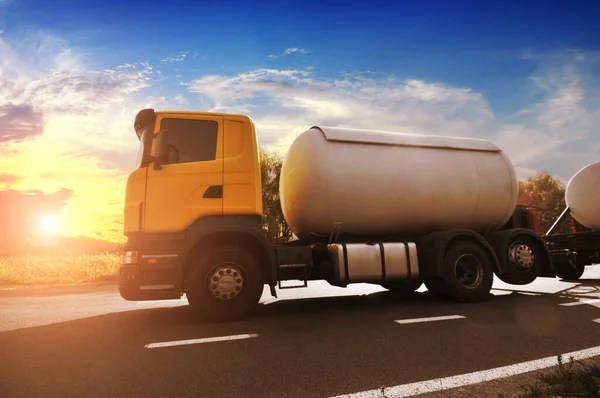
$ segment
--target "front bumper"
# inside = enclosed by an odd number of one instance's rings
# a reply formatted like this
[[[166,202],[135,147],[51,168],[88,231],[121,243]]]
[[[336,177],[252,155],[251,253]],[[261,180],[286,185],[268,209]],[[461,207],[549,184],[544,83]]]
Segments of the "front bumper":
[[[119,290],[123,299],[130,301],[178,299],[182,296],[180,285],[178,282],[180,273],[179,258],[178,254],[146,254],[130,248],[123,254],[123,261],[120,267],[119,278]]]

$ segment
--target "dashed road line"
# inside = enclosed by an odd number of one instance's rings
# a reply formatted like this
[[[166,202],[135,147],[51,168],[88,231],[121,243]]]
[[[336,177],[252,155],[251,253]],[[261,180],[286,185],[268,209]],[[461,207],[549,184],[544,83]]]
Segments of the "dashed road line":
[[[551,367],[558,365],[557,355],[544,358],[486,370],[460,375],[395,386],[383,389],[383,392],[386,398],[404,397],[450,389],[508,377]],[[580,360],[596,356],[600,356],[600,346],[596,346],[588,349],[563,354],[564,359],[572,357],[576,360]],[[381,389],[364,391],[345,395],[339,395],[332,398],[381,398],[383,395]]]
[[[237,340],[255,338],[259,336],[258,334],[240,334],[238,335],[222,336],[218,337],[204,338],[183,340],[166,342],[161,342],[148,344],[143,347],[147,348],[156,348],[171,347],[176,346],[197,344],[217,342]]]
[[[460,315],[459,315],[452,315],[448,316],[439,316],[435,317],[417,318],[405,319],[397,320],[393,321],[400,324],[408,324],[424,322],[443,321],[443,320],[462,319],[467,317]]]
[[[586,304],[591,304],[600,303],[600,299],[593,299],[589,300],[579,300],[574,302],[562,303],[558,305],[565,306],[574,306]]]
[[[593,322],[600,323],[600,318],[598,319],[593,320]]]

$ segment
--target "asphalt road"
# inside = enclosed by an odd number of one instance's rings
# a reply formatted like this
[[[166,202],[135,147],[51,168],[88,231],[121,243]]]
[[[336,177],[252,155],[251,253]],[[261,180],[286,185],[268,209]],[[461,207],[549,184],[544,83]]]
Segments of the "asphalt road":
[[[99,288],[83,295],[68,290],[63,294],[25,296],[0,292],[0,397],[328,397],[488,369],[600,345],[600,302],[600,266],[588,269],[579,284],[544,278],[526,286],[516,287],[495,281],[493,294],[488,301],[474,304],[460,304],[432,298],[424,287],[410,299],[400,299],[384,289],[370,285],[357,285],[346,289],[334,288],[325,283],[310,283],[309,288],[281,291],[277,301],[265,293],[260,314],[252,320],[218,324],[201,323],[193,319],[184,300],[140,303],[123,301],[113,288]],[[403,324],[408,318],[458,316],[449,319]],[[229,339],[222,341],[192,341],[180,346],[182,341],[216,337]]]

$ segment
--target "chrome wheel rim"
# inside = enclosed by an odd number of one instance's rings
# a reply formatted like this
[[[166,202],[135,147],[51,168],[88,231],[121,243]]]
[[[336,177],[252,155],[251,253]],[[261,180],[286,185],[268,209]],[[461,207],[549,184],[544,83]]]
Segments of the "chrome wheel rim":
[[[208,287],[209,291],[214,298],[224,301],[232,300],[239,296],[242,292],[245,284],[244,276],[239,266],[234,263],[225,263],[215,267],[209,272],[208,279]]]
[[[529,246],[524,244],[520,242],[516,242],[511,245],[509,252],[509,260],[512,266],[521,271],[525,271],[530,269],[535,263],[535,256],[533,250]]]

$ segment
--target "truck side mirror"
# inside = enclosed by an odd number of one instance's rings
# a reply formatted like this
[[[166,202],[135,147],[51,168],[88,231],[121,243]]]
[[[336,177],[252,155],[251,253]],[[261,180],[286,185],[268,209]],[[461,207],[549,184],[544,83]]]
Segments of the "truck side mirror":
[[[162,130],[157,133],[156,140],[156,155],[154,161],[154,169],[159,171],[162,167],[162,165],[168,162],[169,148],[169,130]]]

